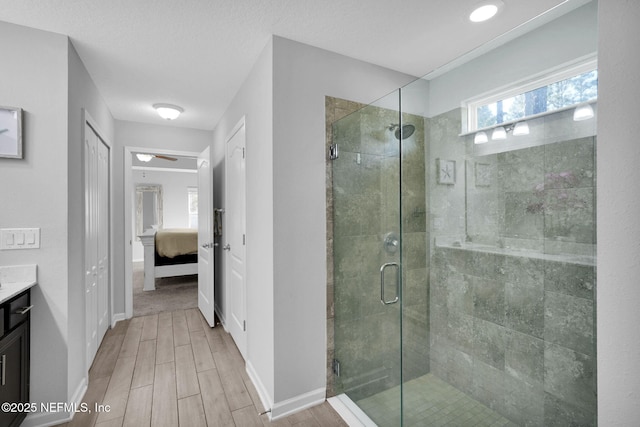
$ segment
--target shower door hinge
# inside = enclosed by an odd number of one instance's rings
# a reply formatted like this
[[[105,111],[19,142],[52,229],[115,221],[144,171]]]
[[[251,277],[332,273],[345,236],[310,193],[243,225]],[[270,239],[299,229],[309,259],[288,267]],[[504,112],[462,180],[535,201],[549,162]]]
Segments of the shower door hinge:
[[[245,149],[243,146],[242,150],[243,160],[245,157]]]
[[[246,320],[244,320],[243,323],[243,331],[246,332]]]
[[[330,160],[334,160],[338,158],[339,156],[339,152],[338,145],[336,144],[331,144],[329,148],[329,158]]]
[[[247,235],[243,234],[243,245],[246,245],[246,236]]]
[[[337,359],[333,359],[332,364],[332,370],[335,376],[340,377],[340,363]]]

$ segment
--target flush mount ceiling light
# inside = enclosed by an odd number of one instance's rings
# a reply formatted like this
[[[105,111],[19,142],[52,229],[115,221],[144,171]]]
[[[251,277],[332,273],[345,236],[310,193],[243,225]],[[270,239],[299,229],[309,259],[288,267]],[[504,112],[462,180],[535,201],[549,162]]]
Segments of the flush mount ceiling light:
[[[580,105],[574,110],[573,119],[575,121],[581,121],[589,119],[594,117],[594,111],[590,104],[583,104],[585,105]]]
[[[154,156],[150,154],[137,153],[136,156],[139,161],[145,162],[149,162]]]
[[[153,107],[162,118],[168,120],[173,120],[177,118],[184,110],[180,107],[175,105],[162,103],[158,103],[153,105]]]
[[[492,18],[504,7],[504,3],[500,0],[496,0],[492,1],[487,1],[477,4],[472,11],[469,16],[469,21],[478,23],[486,21]]]

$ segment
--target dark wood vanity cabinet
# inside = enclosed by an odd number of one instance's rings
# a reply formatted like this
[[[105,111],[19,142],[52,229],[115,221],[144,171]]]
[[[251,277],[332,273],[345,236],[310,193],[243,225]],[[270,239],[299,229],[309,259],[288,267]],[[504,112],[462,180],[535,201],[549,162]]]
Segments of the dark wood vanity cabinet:
[[[30,353],[30,291],[27,290],[0,305],[0,323],[2,335],[0,339],[0,404],[4,404],[0,412],[0,426],[17,427],[21,424],[28,412],[24,410],[24,404],[29,404],[29,375]]]

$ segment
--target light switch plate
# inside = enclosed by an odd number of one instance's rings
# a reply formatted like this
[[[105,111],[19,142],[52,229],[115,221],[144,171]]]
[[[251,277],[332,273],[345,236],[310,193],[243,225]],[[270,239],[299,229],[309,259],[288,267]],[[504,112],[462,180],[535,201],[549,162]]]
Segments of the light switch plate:
[[[40,228],[15,228],[11,229],[0,229],[0,250],[31,249],[40,248]]]

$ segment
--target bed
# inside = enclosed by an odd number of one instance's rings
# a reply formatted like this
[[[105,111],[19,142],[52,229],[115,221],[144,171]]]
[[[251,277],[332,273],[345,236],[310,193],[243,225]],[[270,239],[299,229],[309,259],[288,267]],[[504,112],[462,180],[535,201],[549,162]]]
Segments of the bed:
[[[144,247],[144,283],[143,290],[148,291],[155,290],[155,278],[189,275],[198,274],[197,263],[197,229],[165,229],[159,230],[151,229],[139,236]]]

